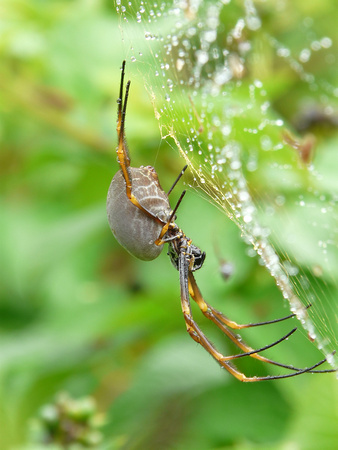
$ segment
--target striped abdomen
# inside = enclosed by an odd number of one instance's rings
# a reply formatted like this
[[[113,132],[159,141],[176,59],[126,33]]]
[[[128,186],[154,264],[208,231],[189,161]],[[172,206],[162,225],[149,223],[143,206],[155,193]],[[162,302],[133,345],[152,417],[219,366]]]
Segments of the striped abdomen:
[[[132,184],[132,192],[138,201],[148,212],[162,220],[163,225],[157,222],[142,211],[129,200],[126,194],[126,184],[121,170],[117,172],[113,178],[108,191],[107,202],[107,214],[110,227],[114,235],[118,241],[129,253],[142,260],[151,260],[156,258],[160,253],[163,246],[157,246],[154,242],[159,236],[163,226],[170,217],[171,210],[167,194],[163,190],[160,185],[158,179],[155,169],[149,166],[141,168],[129,168]]]

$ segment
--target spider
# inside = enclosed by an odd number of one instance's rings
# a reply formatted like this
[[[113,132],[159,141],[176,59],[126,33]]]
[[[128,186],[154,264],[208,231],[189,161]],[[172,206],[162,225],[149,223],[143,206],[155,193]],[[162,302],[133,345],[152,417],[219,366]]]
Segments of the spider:
[[[176,205],[172,211],[169,201],[169,195],[183,174],[187,167],[185,166],[167,193],[162,189],[155,169],[151,166],[131,167],[129,154],[125,136],[125,118],[130,85],[130,80],[126,85],[125,94],[123,99],[125,68],[125,60],[122,65],[119,97],[117,101],[118,105],[117,132],[118,137],[117,156],[120,169],[113,178],[108,191],[107,200],[107,214],[110,227],[117,240],[129,253],[142,260],[154,260],[161,252],[165,243],[169,245],[168,254],[173,265],[179,271],[181,305],[187,331],[191,337],[205,349],[222,367],[239,380],[245,382],[252,382],[293,377],[307,372],[316,373],[331,372],[335,370],[313,370],[327,360],[325,359],[310,367],[302,369],[277,362],[262,356],[261,352],[276,345],[285,340],[298,329],[294,327],[289,333],[271,344],[255,350],[249,346],[232,329],[236,330],[276,323],[294,317],[294,314],[278,319],[259,323],[239,324],[231,320],[215,309],[204,300],[195,280],[194,273],[203,266],[206,254],[189,239],[175,222],[177,209],[187,191],[183,191]],[[243,353],[229,356],[222,355],[204,334],[193,319],[190,302],[190,296],[196,302],[203,314],[217,326]],[[236,368],[232,361],[245,356],[249,356],[264,362],[288,369],[291,373],[274,376],[247,376]]]

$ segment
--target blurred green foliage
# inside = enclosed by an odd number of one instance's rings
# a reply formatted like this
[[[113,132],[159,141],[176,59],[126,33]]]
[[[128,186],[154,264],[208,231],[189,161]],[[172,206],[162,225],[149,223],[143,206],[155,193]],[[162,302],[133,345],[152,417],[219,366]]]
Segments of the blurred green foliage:
[[[117,244],[108,227],[105,210],[106,193],[112,176],[118,168],[114,157],[116,100],[123,56],[115,7],[111,1],[2,0],[0,6],[0,175],[1,179],[0,252],[0,449],[36,449],[48,445],[36,440],[32,428],[44,405],[52,403],[59,392],[67,392],[74,398],[93,396],[104,419],[100,448],[158,449],[271,448],[332,449],[337,442],[337,389],[334,375],[308,376],[277,382],[244,385],[224,373],[211,358],[188,337],[180,310],[178,277],[164,252],[156,262],[146,263],[134,260]],[[235,225],[206,200],[189,191],[179,213],[179,224],[208,254],[204,270],[196,276],[207,300],[237,321],[246,322],[287,315],[278,290],[266,270],[250,257]],[[168,189],[183,164],[175,151],[163,151],[151,104],[141,82],[134,79],[128,114],[127,133],[134,165],[155,164],[164,189]],[[324,34],[336,29],[337,17],[335,1],[309,2],[298,0],[288,11],[318,19],[315,27]],[[322,355],[300,334],[270,353],[273,358],[302,365],[317,361]],[[330,189],[336,188],[338,132],[331,127],[328,133],[319,134],[321,153],[318,163]],[[284,79],[273,83],[274,101],[286,118],[290,118],[300,92],[287,72]],[[290,324],[279,324],[267,330],[249,330],[245,336],[255,348],[271,342],[290,329]],[[293,16],[276,17],[273,3],[261,2],[268,33],[283,33],[283,23],[289,24]],[[234,264],[235,272],[227,283],[220,276],[215,244],[222,256]],[[259,374],[278,373],[277,369],[242,360],[238,365],[247,373]],[[290,33],[284,36],[288,46],[297,48],[299,35]],[[219,346],[227,354],[234,351],[230,344],[220,339]],[[321,76],[332,82],[332,65]],[[307,69],[322,72],[325,68],[315,63]],[[201,318],[202,326],[212,335],[213,329]]]
[[[100,423],[100,417],[97,413],[94,400],[90,397],[74,400],[64,393],[60,393],[53,403],[45,405],[41,410],[40,416],[32,430],[35,428],[35,435],[32,434],[32,439],[38,442],[48,445],[56,444],[62,447],[83,448],[96,448],[100,443],[102,438],[101,434],[98,430]]]

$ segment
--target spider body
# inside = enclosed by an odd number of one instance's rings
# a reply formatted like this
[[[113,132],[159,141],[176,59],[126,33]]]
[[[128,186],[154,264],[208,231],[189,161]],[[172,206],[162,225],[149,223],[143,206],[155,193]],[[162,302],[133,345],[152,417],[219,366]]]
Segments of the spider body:
[[[131,254],[139,259],[149,261],[157,258],[163,249],[163,245],[156,245],[155,241],[160,234],[163,227],[162,223],[166,223],[171,213],[171,208],[169,202],[168,196],[161,187],[155,169],[150,166],[137,168],[129,167],[128,170],[132,181],[133,193],[141,205],[152,215],[160,220],[160,222],[155,221],[152,217],[146,214],[131,202],[129,200],[126,193],[126,184],[122,171],[118,171],[113,178],[108,191],[107,200],[107,211],[108,221],[111,229],[118,242]]]
[[[183,232],[178,228],[177,232],[182,234],[179,237],[168,241],[169,245],[168,252],[171,262],[175,269],[179,271],[180,263],[179,254],[184,253],[185,257],[188,262],[190,272],[193,272],[200,269],[204,262],[206,255],[200,248],[191,243],[191,240],[185,236]]]
[[[142,260],[153,260],[160,254],[165,243],[169,245],[168,254],[173,265],[179,272],[182,311],[188,334],[199,344],[226,370],[240,381],[249,382],[287,378],[299,375],[307,372],[316,373],[332,372],[334,370],[313,370],[327,360],[325,358],[312,366],[302,369],[289,365],[280,363],[263,356],[260,353],[284,341],[295,332],[295,328],[275,342],[255,350],[248,345],[232,329],[236,330],[272,324],[294,317],[294,314],[278,319],[257,323],[239,324],[228,318],[205,301],[198,287],[193,273],[201,268],[205,259],[205,253],[193,243],[175,223],[177,209],[185,193],[185,190],[172,211],[170,206],[168,196],[182,175],[187,166],[182,171],[167,194],[161,187],[155,170],[151,166],[136,168],[130,167],[130,158],[125,138],[124,127],[127,101],[129,92],[130,80],[126,86],[126,91],[123,101],[123,87],[125,68],[125,62],[123,62],[118,103],[118,111],[117,130],[118,138],[117,155],[120,169],[114,177],[110,185],[107,198],[107,211],[109,224],[117,240],[128,252]],[[190,302],[190,297],[196,302],[204,316],[215,324],[243,353],[227,356],[220,353],[211,341],[206,337],[193,318]],[[286,369],[293,373],[273,376],[246,376],[231,363],[238,358],[247,356]]]

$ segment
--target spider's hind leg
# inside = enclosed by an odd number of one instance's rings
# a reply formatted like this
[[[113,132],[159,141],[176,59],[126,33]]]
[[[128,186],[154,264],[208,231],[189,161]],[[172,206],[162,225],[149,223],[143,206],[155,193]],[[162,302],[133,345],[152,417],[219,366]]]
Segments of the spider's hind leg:
[[[334,372],[334,369],[316,371],[312,368],[302,369],[289,365],[280,363],[267,358],[259,354],[259,353],[280,343],[285,340],[298,329],[296,327],[289,333],[273,343],[257,350],[255,350],[245,343],[243,339],[228,328],[232,322],[221,313],[205,302],[194,278],[193,273],[189,272],[188,275],[188,284],[189,292],[194,301],[196,302],[204,315],[210,320],[215,323],[222,332],[239,348],[244,352],[243,356],[250,356],[263,362],[267,363],[300,373],[306,372],[321,373]],[[224,358],[228,361],[241,357],[241,355],[236,355]],[[325,358],[319,365],[326,361]]]
[[[189,259],[185,253],[179,253],[179,268],[181,292],[181,305],[187,330],[190,336],[206,350],[221,366],[240,381],[245,382],[252,382],[269,380],[287,378],[293,377],[308,372],[314,372],[314,369],[324,363],[327,360],[325,359],[310,367],[303,369],[298,369],[291,366],[281,366],[294,370],[294,372],[289,374],[273,376],[254,377],[248,377],[237,369],[230,361],[240,356],[235,355],[227,357],[221,354],[207,338],[197,325],[193,318],[189,298],[189,284],[191,288],[191,280],[193,276],[191,272],[189,272]],[[248,354],[242,356],[260,356],[255,352],[271,347],[271,345],[255,351],[248,347]],[[271,362],[272,364],[281,365],[267,359],[266,362]],[[286,336],[281,339],[285,339],[289,336]],[[280,342],[279,340],[276,344]]]

